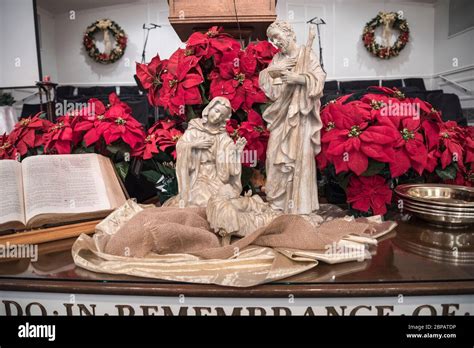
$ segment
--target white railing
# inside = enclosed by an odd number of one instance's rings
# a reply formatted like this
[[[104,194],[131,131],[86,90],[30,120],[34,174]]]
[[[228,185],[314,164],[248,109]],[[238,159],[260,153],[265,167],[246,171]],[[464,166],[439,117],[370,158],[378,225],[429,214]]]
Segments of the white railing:
[[[473,95],[473,90],[469,88],[461,83],[472,81],[474,80],[474,72],[472,75],[459,78],[450,78],[446,76],[448,76],[471,71],[474,71],[474,63],[466,66],[445,71],[439,73],[434,75],[433,78],[438,78],[442,80],[438,85],[440,86],[445,86],[452,85],[463,90],[467,94]],[[470,98],[470,96],[467,97]]]

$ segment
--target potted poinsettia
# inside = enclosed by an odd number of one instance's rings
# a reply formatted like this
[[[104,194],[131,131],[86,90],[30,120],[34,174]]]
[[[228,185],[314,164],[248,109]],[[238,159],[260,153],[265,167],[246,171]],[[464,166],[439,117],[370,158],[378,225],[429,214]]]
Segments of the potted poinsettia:
[[[20,160],[29,156],[41,154],[69,154],[95,152],[109,157],[113,160],[120,175],[125,178],[128,173],[131,160],[144,145],[146,133],[142,126],[132,115],[130,107],[119,99],[113,92],[109,97],[109,102],[107,106],[97,99],[92,98],[88,101],[87,106],[58,117],[55,123],[49,122],[42,113],[21,119],[10,134],[0,137],[0,159],[16,159]]]
[[[243,184],[255,188],[261,184],[259,172],[263,171],[267,143],[269,134],[261,115],[266,106],[267,98],[258,85],[259,72],[267,67],[277,50],[272,44],[266,41],[251,43],[243,49],[238,40],[222,32],[222,28],[212,27],[206,33],[194,32],[186,42],[186,47],[177,49],[168,59],[161,59],[158,54],[147,64],[137,63],[136,73],[142,85],[147,91],[148,100],[151,105],[164,108],[166,116],[148,130],[144,146],[136,153],[142,155],[144,175],[162,191],[162,200],[177,193],[177,187],[174,170],[174,164],[176,159],[175,148],[176,143],[187,127],[187,122],[198,116],[211,99],[218,96],[224,96],[230,100],[233,111],[232,117],[227,126],[227,131],[234,140],[243,137],[247,139],[246,152],[254,154],[254,161],[250,155],[243,162],[244,169]]]
[[[133,117],[131,108],[125,103],[121,101],[115,93],[109,94],[109,103],[106,107],[100,100],[93,98],[88,101],[87,107],[81,109],[70,115],[63,116],[62,120],[73,119],[69,122],[72,129],[72,134],[70,138],[73,153],[94,152],[110,157],[113,161],[123,180],[127,176],[132,158],[138,149],[142,147],[145,141],[145,131],[142,125]]]
[[[346,201],[356,214],[385,214],[393,202],[392,188],[400,183],[415,182],[441,182],[472,186],[474,182],[474,141],[472,128],[461,128],[454,121],[442,122],[440,113],[428,103],[417,98],[408,98],[396,89],[381,87],[371,87],[365,92],[341,97],[329,103],[322,108],[321,117],[323,122],[322,137],[322,151],[317,157],[318,166],[329,179],[335,181],[346,192]]]
[[[20,159],[33,155],[42,154],[44,150],[43,147],[44,144],[43,137],[47,131],[53,124],[44,117],[45,115],[40,112],[33,116],[23,118],[18,122],[10,133],[8,139],[12,147],[14,147]]]

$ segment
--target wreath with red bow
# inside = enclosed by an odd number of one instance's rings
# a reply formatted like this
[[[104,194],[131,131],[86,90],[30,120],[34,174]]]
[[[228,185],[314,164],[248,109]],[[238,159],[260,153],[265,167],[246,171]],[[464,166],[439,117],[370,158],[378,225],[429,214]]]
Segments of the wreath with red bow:
[[[382,59],[389,59],[399,55],[400,51],[404,48],[409,39],[409,28],[406,19],[403,18],[403,14],[394,12],[384,13],[379,11],[379,14],[366,24],[364,28],[362,37],[363,43],[367,50],[375,56]],[[375,31],[377,27],[384,25],[386,16],[392,16],[393,22],[392,28],[398,30],[400,33],[394,44],[390,46],[385,46],[376,42],[375,37]]]
[[[87,28],[83,38],[83,44],[89,56],[97,62],[104,64],[108,64],[113,63],[120,59],[123,55],[127,45],[127,37],[123,29],[115,22],[109,19],[102,19],[95,22],[88,27]],[[108,52],[100,52],[96,45],[95,36],[100,31],[104,32],[104,39],[110,32],[115,40],[113,49]]]

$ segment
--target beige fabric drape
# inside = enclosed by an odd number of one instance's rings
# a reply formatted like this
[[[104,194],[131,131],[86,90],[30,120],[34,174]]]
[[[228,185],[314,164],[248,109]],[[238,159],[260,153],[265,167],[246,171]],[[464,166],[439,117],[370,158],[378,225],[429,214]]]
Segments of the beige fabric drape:
[[[328,257],[327,247],[349,235],[357,235],[360,241],[374,244],[375,240],[371,234],[375,232],[379,235],[389,232],[397,225],[393,222],[378,223],[365,219],[357,221],[338,218],[325,222],[317,228],[298,215],[282,215],[267,226],[258,230],[228,246],[221,247],[219,237],[212,232],[206,219],[204,208],[143,208],[130,200],[98,225],[94,236],[81,235],[73,245],[72,252],[75,263],[79,266],[95,272],[130,275],[167,280],[240,287],[246,287],[282,279],[305,271],[318,265],[318,256]],[[345,256],[335,258],[335,262],[342,262],[355,259]]]

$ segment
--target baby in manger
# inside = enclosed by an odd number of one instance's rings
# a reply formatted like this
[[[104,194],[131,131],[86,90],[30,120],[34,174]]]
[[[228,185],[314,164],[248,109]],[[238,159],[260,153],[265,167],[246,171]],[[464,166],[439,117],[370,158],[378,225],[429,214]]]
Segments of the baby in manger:
[[[224,185],[217,193],[210,198],[206,210],[207,219],[211,228],[223,238],[223,244],[226,245],[230,243],[230,237],[233,236],[243,237],[268,224],[281,213],[275,211],[257,195],[252,195],[251,191],[242,196],[230,185]]]

